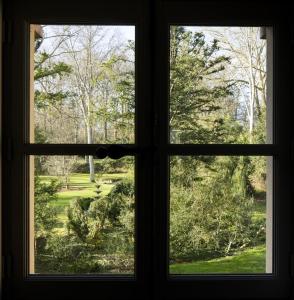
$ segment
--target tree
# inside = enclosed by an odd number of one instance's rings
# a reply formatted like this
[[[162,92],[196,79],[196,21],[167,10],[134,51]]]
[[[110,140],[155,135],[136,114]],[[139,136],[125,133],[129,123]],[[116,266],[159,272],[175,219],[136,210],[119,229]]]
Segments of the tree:
[[[35,88],[36,92],[35,101],[36,114],[35,119],[36,123],[35,127],[37,142],[62,143],[101,143],[118,142],[127,143],[134,140],[134,104],[135,100],[134,59],[134,44],[131,40],[127,43],[115,34],[115,29],[108,26],[44,26],[45,39],[52,38],[52,47],[48,42],[38,43],[38,51],[36,55]],[[88,156],[87,161],[89,165],[90,181],[95,182],[94,162],[93,156]]]
[[[106,222],[108,215],[109,208],[109,204],[105,198],[106,197],[101,197],[100,183],[96,183],[96,198],[77,198],[72,202],[67,210],[67,218],[68,216],[67,226],[68,230],[74,232],[77,237],[84,243],[99,245],[103,241]]]
[[[255,173],[254,160],[249,157],[217,157],[201,156],[192,156],[174,157],[170,160],[171,168],[171,178],[170,235],[170,247],[172,259],[196,259],[228,254],[237,249],[241,249],[255,243],[263,233],[264,224],[255,224],[252,218],[254,188],[252,184],[252,177]],[[171,141],[177,143],[229,143],[244,142],[244,126],[239,117],[237,110],[242,99],[238,98],[239,89],[236,78],[230,78],[228,71],[232,69],[231,65],[232,57],[225,55],[220,42],[214,39],[210,43],[203,33],[190,31],[180,26],[174,26],[171,30],[170,73],[170,115]]]
[[[229,57],[222,55],[218,55],[219,46],[216,39],[210,44],[207,43],[203,34],[199,32],[191,32],[180,26],[171,26],[170,53],[170,118],[171,138],[173,142],[180,143],[208,143],[222,141],[224,133],[223,130],[224,116],[216,113],[222,109],[222,102],[231,95],[231,84],[226,83],[218,79],[217,75],[221,74],[229,62]]]
[[[55,176],[61,177],[63,179],[63,183],[66,189],[69,189],[70,183],[70,175],[77,162],[77,156],[67,156],[61,155],[63,156],[46,156],[45,160],[43,163],[43,169],[46,169],[48,174]]]
[[[47,136],[49,129],[48,131],[47,125],[50,120],[50,115],[53,107],[58,113],[62,104],[68,98],[68,93],[62,89],[59,82],[71,72],[71,67],[63,61],[56,59],[61,56],[60,47],[70,37],[67,35],[58,35],[50,36],[46,30],[43,30],[44,35],[42,39],[36,40],[35,44],[34,67],[34,83],[35,91],[34,95],[35,113],[35,142],[59,142]],[[49,39],[49,40],[53,40],[51,50],[47,47],[42,47],[43,42]],[[42,27],[45,29],[46,25]]]
[[[135,71],[134,69],[135,45],[133,41],[130,41],[123,51],[123,52],[115,56],[115,60],[119,62],[119,71],[113,72],[114,78],[115,78],[114,83],[115,95],[112,101],[112,119],[114,124],[115,134],[114,139],[123,143],[130,143],[134,142],[134,128],[135,106]]]
[[[133,239],[134,229],[133,231],[134,221],[133,217],[134,213],[134,187],[133,183],[127,180],[123,180],[115,185],[107,197],[102,197],[99,183],[96,184],[96,198],[79,198],[73,201],[67,211],[68,220],[67,224],[68,230],[72,232],[83,242],[87,244],[94,245],[100,249],[104,247],[109,247],[106,242],[112,239],[112,243],[117,244],[117,240],[121,239],[121,236],[117,235],[119,232],[129,243],[133,243]]]
[[[57,193],[61,187],[60,183],[56,180],[51,180],[49,184],[42,183],[39,177],[35,175],[35,179],[34,200],[35,200],[34,207],[34,215],[35,237],[35,249],[37,257],[40,251],[42,252],[53,228],[55,228],[57,224],[57,212],[56,207],[52,206],[53,202],[57,200]]]
[[[73,98],[78,105],[81,114],[85,129],[86,140],[88,144],[92,144],[94,141],[98,143],[106,143],[110,140],[109,131],[112,122],[118,119],[112,115],[119,113],[110,109],[119,109],[114,104],[114,99],[118,99],[115,89],[115,85],[120,79],[120,74],[126,63],[126,58],[122,59],[120,55],[123,55],[124,50],[121,42],[117,43],[112,35],[112,38],[106,27],[100,26],[81,26],[73,29],[78,29],[73,38],[66,41],[65,46],[65,50],[67,53],[67,60],[71,65],[73,69],[70,78],[70,87],[74,94]],[[93,155],[89,157],[90,181],[94,182],[95,180]],[[65,28],[65,31],[70,33],[71,28]],[[101,135],[101,128],[103,133]]]
[[[220,30],[212,30],[211,34],[218,39],[223,51],[231,56],[232,64],[227,69],[230,75],[227,75],[230,79],[235,81],[239,92],[239,105],[244,111],[246,118],[248,134],[248,139],[250,143],[265,143],[265,130],[266,94],[266,41],[260,38],[260,27],[227,27]],[[263,137],[259,134],[261,130]]]

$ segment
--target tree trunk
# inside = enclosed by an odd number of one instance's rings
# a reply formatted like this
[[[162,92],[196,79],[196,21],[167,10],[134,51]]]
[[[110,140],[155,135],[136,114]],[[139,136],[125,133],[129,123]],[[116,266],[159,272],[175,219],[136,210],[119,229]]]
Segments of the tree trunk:
[[[89,168],[90,182],[95,182],[95,176],[94,163],[93,156],[91,155],[89,155]],[[92,144],[92,127],[89,125],[87,125],[87,140],[88,144]]]
[[[66,190],[70,189],[69,188],[69,176],[66,175],[65,178],[65,180]]]
[[[104,141],[106,144],[108,137],[108,130],[107,121],[105,121],[104,124]]]
[[[90,177],[90,182],[95,182],[95,178],[94,163],[93,157],[91,154],[89,157],[89,161]]]
[[[63,156],[62,159],[62,174],[65,180],[65,187],[67,191],[69,188],[69,180],[67,171],[66,167],[66,163],[65,156]]]

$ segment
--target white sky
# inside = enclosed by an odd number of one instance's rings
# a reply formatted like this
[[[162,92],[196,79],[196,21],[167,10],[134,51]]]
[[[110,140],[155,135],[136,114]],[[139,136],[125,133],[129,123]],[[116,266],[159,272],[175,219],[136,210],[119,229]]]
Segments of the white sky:
[[[117,39],[119,39],[123,44],[127,42],[129,40],[135,40],[135,26],[129,26],[121,25],[117,26],[104,25],[98,27],[104,27],[106,28],[109,35],[109,39],[112,35],[115,35]],[[58,28],[62,29],[63,25],[47,25],[44,27],[45,37],[53,36]],[[42,42],[42,46],[40,46],[44,49],[50,49],[51,46],[54,38],[50,39],[49,37]],[[74,24],[73,27],[75,26]],[[83,25],[86,26],[88,25]]]

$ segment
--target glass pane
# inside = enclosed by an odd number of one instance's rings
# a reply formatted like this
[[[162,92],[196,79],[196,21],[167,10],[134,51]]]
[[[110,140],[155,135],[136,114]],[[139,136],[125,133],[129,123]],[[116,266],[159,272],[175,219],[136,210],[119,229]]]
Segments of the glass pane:
[[[272,54],[271,47],[272,35],[271,28],[249,27],[210,27],[188,26],[170,26],[170,113],[169,123],[170,129],[170,142],[178,144],[209,143],[258,144],[271,143],[271,105],[272,93],[271,86]]]
[[[71,156],[30,156],[32,171],[30,180],[32,192],[30,198],[30,220],[31,224],[30,237],[30,274],[103,274],[107,273],[116,274],[134,274],[134,209],[135,205],[134,176],[134,157],[127,157],[116,160],[109,159],[95,160],[91,157]],[[89,160],[93,163],[95,171],[94,178],[89,174]]]
[[[202,274],[221,273],[225,274],[272,273],[272,158],[260,156],[172,156],[170,160],[170,234],[169,238],[170,256],[170,274]]]
[[[36,143],[134,143],[135,84],[135,26],[96,26],[50,25],[31,25],[31,85],[30,142]]]

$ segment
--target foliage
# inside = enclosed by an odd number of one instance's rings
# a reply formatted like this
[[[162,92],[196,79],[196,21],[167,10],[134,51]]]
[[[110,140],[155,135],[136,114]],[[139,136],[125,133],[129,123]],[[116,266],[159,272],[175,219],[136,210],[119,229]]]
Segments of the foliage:
[[[106,173],[110,174],[114,173],[118,173],[122,172],[126,170],[126,162],[125,158],[124,158],[117,160],[109,159],[108,157],[104,159],[97,161],[94,162],[94,167],[95,173]],[[88,162],[82,163],[79,161],[73,166],[73,170],[71,170],[75,173],[88,173],[89,171],[89,166]]]
[[[44,169],[46,169],[47,174],[55,176],[58,176],[62,182],[64,187],[69,190],[70,184],[70,172],[71,174],[73,168],[76,163],[77,157],[75,156],[70,156],[58,155],[56,156],[48,156],[42,157],[43,164],[42,162],[42,164]]]
[[[133,183],[127,180],[118,182],[107,197],[101,197],[100,192],[100,184],[96,183],[96,192],[97,196],[94,198],[79,198],[73,201],[68,209],[67,214],[68,220],[67,224],[68,230],[75,234],[82,242],[93,245],[101,249],[104,247],[108,247],[107,242],[111,245],[123,244],[121,238],[123,237],[124,243],[127,239],[130,243],[134,242],[132,238],[134,230],[133,226],[134,194],[134,188]],[[108,242],[112,239],[112,243]]]
[[[109,218],[110,222],[114,225],[118,225],[127,224],[124,222],[122,222],[122,217],[127,217],[126,214],[129,213],[133,214],[134,208],[134,200],[135,194],[133,181],[126,179],[117,183],[114,187],[109,194],[107,198],[111,205],[109,212]],[[133,233],[133,230],[130,231]]]
[[[171,26],[170,53],[170,124],[173,142],[182,143],[198,142],[202,143],[221,142],[225,133],[223,111],[219,114],[216,113],[221,110],[225,100],[232,94],[230,84],[217,80],[215,75],[219,75],[230,61],[229,57],[217,53],[219,49],[217,39],[210,44],[206,43],[204,34],[200,32],[193,33],[180,26]]]
[[[110,271],[115,267],[121,272],[128,272],[133,269],[134,263],[133,259],[134,243],[133,235],[134,233],[134,185],[128,180],[119,182],[112,190],[109,197],[101,197],[100,192],[100,185],[96,183],[96,192],[97,196],[94,198],[79,198],[72,202],[68,209],[67,234],[61,236],[54,234],[47,237],[46,242],[43,246],[42,251],[37,252],[36,259],[36,272],[63,273],[89,273]]]
[[[243,248],[256,243],[261,234],[264,229],[264,223],[256,225],[252,219],[252,215],[254,207],[251,186],[248,180],[249,175],[251,171],[246,157],[222,157],[213,159],[213,165],[197,160],[197,169],[192,170],[187,168],[181,174],[177,174],[181,169],[176,168],[182,163],[181,158],[172,164],[171,181],[170,241],[170,251],[172,260],[195,259],[226,255],[232,251]],[[196,174],[195,179],[188,181],[189,189],[187,189],[187,180],[192,172]],[[182,177],[184,184],[181,183],[180,177]]]
[[[123,70],[116,78],[114,88],[116,92],[116,96],[112,100],[112,121],[114,122],[117,132],[120,132],[120,136],[115,137],[120,139],[122,143],[127,143],[133,140],[134,132],[134,124],[135,102],[135,72],[134,68],[128,66],[128,57],[131,52],[131,57],[134,57],[135,50],[135,46],[134,41],[130,41],[127,45],[125,51],[129,54],[115,57],[125,63],[128,67]]]
[[[57,213],[56,209],[52,206],[52,202],[57,200],[57,193],[61,187],[60,183],[56,180],[51,180],[49,184],[42,183],[39,177],[35,175],[34,213],[35,234],[36,246],[36,251],[42,251],[46,244],[47,239],[50,235],[52,230],[57,224]]]
[[[39,256],[39,263],[38,261],[39,268],[43,266],[46,268],[47,272],[54,273],[70,274],[71,273],[85,273],[100,272],[105,270],[104,265],[98,262],[99,261],[94,261],[92,258],[95,248],[89,244],[81,243],[75,236],[71,235],[62,236],[54,235],[49,239],[47,249],[48,256]]]
[[[52,92],[50,88],[43,89],[49,79],[51,81],[50,86],[58,78],[60,79],[69,74],[72,70],[71,66],[62,61],[57,62],[51,61],[52,53],[51,55],[45,51],[35,52],[34,81],[41,83],[40,88],[36,88],[39,85],[35,85],[35,104],[37,109],[45,108],[51,105],[55,106],[53,105],[60,103],[68,97],[68,92],[64,92],[61,88]]]
[[[107,37],[102,29],[96,26],[79,29],[78,34],[70,33],[77,43],[65,43],[65,63],[44,52],[36,53],[35,77],[36,83],[35,90],[36,116],[35,141],[39,143],[49,143],[73,142],[78,143],[113,142],[130,143],[134,138],[135,86],[134,53],[134,42],[102,50],[94,43],[98,39],[102,41]],[[52,231],[57,228],[58,217],[51,203],[56,199],[60,184],[56,180],[44,185],[37,177],[35,191],[37,262],[40,267],[47,265],[52,272],[73,273],[103,272],[111,270],[129,270],[133,269],[135,189],[133,181],[125,179],[118,182],[111,181],[114,186],[108,194],[101,193],[102,175],[129,171],[135,160],[129,157],[118,160],[105,159],[94,163],[93,157],[89,157],[83,162],[75,157],[35,157],[36,174],[62,176],[66,187],[71,190],[70,173],[91,173],[92,180],[96,179],[96,197],[74,198],[67,207],[65,225],[61,234]],[[206,156],[173,156],[170,161],[170,263],[212,258],[230,255],[249,247],[265,243],[265,218],[254,214],[257,202],[265,203],[266,160],[262,157]],[[246,113],[239,111],[240,102],[247,100],[239,97],[241,83],[227,76],[230,71],[231,57],[227,56],[217,40],[209,41],[203,33],[190,31],[182,26],[172,26],[170,45],[170,126],[172,143],[195,143],[199,144],[222,143],[265,143],[266,106],[261,104],[255,112],[250,131],[243,118]],[[93,195],[92,184],[87,186],[89,193],[79,195]],[[260,93],[264,94],[262,87],[258,86]]]

